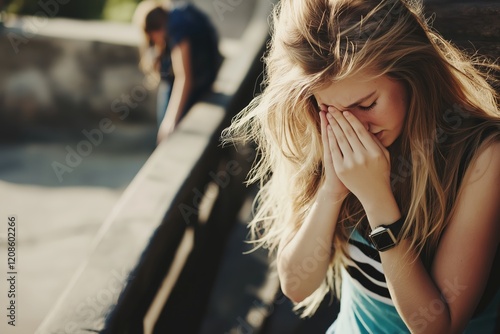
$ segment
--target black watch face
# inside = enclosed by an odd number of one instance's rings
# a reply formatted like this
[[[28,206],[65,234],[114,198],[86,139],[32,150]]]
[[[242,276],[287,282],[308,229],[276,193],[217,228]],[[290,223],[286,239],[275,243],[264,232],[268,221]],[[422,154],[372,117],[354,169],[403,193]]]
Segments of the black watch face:
[[[382,250],[386,248],[394,246],[395,243],[390,234],[387,230],[382,232],[378,233],[371,236],[372,240],[375,245],[377,249]]]

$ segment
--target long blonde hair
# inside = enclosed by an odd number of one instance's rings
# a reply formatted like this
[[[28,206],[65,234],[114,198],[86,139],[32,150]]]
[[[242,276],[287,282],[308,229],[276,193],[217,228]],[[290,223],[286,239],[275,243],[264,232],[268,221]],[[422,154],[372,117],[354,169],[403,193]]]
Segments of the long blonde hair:
[[[431,262],[441,234],[453,213],[461,181],[467,165],[492,141],[500,141],[500,119],[497,94],[491,86],[494,79],[489,73],[498,68],[483,58],[468,57],[434,31],[424,17],[421,3],[417,1],[385,0],[282,0],[274,10],[272,38],[265,59],[266,68],[263,93],[255,98],[248,107],[236,116],[230,127],[223,132],[223,141],[254,141],[260,157],[249,176],[248,182],[260,182],[260,190],[256,199],[255,214],[249,225],[256,247],[263,246],[275,251],[283,236],[300,228],[324,179],[320,130],[319,109],[313,95],[315,90],[366,70],[395,78],[404,83],[409,95],[409,105],[402,134],[390,148],[393,191],[402,213],[406,216],[402,237],[408,237],[426,265]],[[333,242],[334,250],[330,266],[323,284],[310,296],[296,306],[305,317],[313,314],[328,291],[339,292],[341,267],[346,259],[347,227],[355,227],[364,232],[367,228],[366,216],[361,205],[352,194],[343,201]]]

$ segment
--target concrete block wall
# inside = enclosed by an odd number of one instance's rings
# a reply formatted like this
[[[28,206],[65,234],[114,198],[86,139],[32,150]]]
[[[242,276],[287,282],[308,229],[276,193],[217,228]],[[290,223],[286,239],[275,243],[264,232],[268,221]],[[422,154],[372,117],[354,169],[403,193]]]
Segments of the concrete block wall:
[[[139,58],[137,33],[132,26],[123,26],[133,33],[127,44],[119,40],[113,42],[104,40],[47,36],[29,31],[29,22],[37,19],[24,17],[24,23],[17,23],[18,27],[0,30],[0,125],[6,135],[21,135],[31,129],[40,126],[63,129],[81,129],[83,125],[97,122],[105,117],[118,122],[155,122],[156,83],[148,79],[138,68]],[[84,33],[86,29],[92,29],[93,24],[68,20],[56,20],[59,30],[76,29]],[[106,24],[98,24],[98,29],[107,29]]]

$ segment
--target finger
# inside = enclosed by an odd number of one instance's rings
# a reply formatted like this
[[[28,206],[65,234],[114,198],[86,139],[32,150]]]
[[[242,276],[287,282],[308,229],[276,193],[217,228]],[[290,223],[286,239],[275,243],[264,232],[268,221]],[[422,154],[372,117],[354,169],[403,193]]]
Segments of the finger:
[[[333,164],[334,168],[336,164],[338,164],[342,163],[344,158],[342,152],[341,148],[340,148],[336,137],[331,126],[329,124],[327,127],[327,133]]]
[[[332,107],[328,108],[330,116],[331,114],[339,125],[343,132],[353,151],[358,151],[364,150],[364,146],[361,144],[360,140],[351,125],[340,111]]]
[[[383,145],[378,138],[374,135],[370,133],[374,142],[375,142],[378,147],[384,154],[387,160],[390,161],[390,154],[386,147],[384,146]]]
[[[328,138],[327,131],[327,127],[326,112],[322,111],[318,114],[320,114],[321,128],[321,135],[323,146],[323,153],[324,157],[323,157],[325,168],[325,169],[330,167],[328,166],[333,166],[333,163],[331,155],[331,151]]]
[[[327,117],[328,123],[332,131],[332,134],[335,136],[336,142],[341,151],[343,156],[350,155],[354,154],[353,153],[353,149],[350,144],[349,140],[347,139],[345,134],[344,132],[336,120],[331,114],[329,111],[326,115]]]
[[[327,124],[325,112],[324,111],[320,111],[319,113],[320,119],[321,132],[321,136],[323,144],[327,143],[326,138],[327,140],[326,128]]]
[[[367,150],[373,150],[377,148],[377,143],[373,139],[374,135],[367,130],[355,115],[347,111],[343,113],[345,118],[349,123],[356,134],[361,145]]]

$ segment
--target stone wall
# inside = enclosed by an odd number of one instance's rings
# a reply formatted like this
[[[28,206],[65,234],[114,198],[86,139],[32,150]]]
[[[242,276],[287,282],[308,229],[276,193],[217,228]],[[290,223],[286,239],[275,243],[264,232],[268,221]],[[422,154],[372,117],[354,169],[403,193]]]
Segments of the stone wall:
[[[94,123],[107,116],[114,121],[132,122],[155,122],[156,85],[145,77],[138,67],[139,55],[137,45],[123,44],[87,39],[73,39],[45,36],[28,31],[25,24],[25,29],[8,28],[0,31],[0,126],[3,135],[18,135],[34,127],[81,129],[84,124]],[[87,24],[90,28],[92,24],[79,22],[79,30],[84,30]],[[67,27],[71,28],[71,21],[66,20]]]

